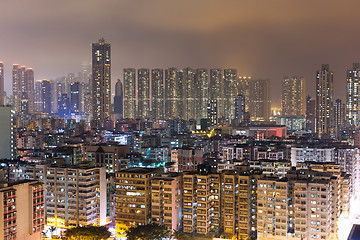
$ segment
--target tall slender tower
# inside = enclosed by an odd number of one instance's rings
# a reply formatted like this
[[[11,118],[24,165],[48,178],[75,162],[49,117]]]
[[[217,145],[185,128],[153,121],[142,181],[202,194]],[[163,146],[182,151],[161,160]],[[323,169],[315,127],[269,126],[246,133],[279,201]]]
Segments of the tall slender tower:
[[[45,79],[41,81],[41,105],[42,113],[49,114],[51,114],[51,85],[50,80],[47,80]]]
[[[183,102],[181,101],[182,95],[182,77],[180,77],[180,72],[175,68],[169,68],[165,70],[165,117],[168,119],[180,118],[182,111],[181,103]]]
[[[4,88],[4,67],[3,62],[0,62],[0,106],[4,106],[5,105]]]
[[[238,95],[236,83],[237,77],[237,70],[235,69],[224,69],[224,78],[223,85],[224,89],[223,93],[224,93],[223,99],[224,105],[223,110],[224,112],[222,113],[223,117],[229,120],[231,120],[235,119],[235,105]]]
[[[196,114],[195,115],[197,122],[201,123],[200,122],[201,119],[206,119],[207,117],[208,97],[208,81],[209,77],[207,69],[198,69],[196,70],[195,81],[195,110]]]
[[[114,106],[114,112],[116,115],[116,120],[124,118],[123,117],[123,85],[120,79],[118,79],[115,86]]]
[[[124,69],[124,118],[128,118],[135,119],[136,115],[137,115],[136,104],[136,70],[133,68],[128,68]]]
[[[261,80],[253,80],[249,81],[249,93],[250,93],[248,102],[249,106],[249,110],[252,122],[253,121],[268,121],[270,116],[270,81],[268,80],[263,80],[259,79]]]
[[[251,77],[243,76],[239,76],[239,78],[236,84],[237,88],[237,92],[243,96],[245,103],[245,112],[249,112],[249,106],[248,102],[250,97],[249,88],[249,83],[251,79]]]
[[[23,115],[28,114],[32,114],[34,111],[34,101],[35,103],[34,94],[34,73],[32,68],[26,68],[25,66],[19,67],[16,63],[13,67],[13,102],[15,113]]]
[[[18,113],[20,108],[20,99],[19,101],[20,93],[19,95],[20,87],[20,69],[18,64],[14,64],[13,66],[12,75],[12,81],[13,101],[13,108],[16,113]]]
[[[164,78],[163,69],[152,69],[151,75],[152,77],[151,83],[152,87],[152,94],[151,92],[152,98],[152,116],[157,119],[162,119],[165,117],[164,106],[165,108],[165,104],[164,97],[165,99],[164,92]]]
[[[341,99],[336,99],[334,105],[334,130],[337,139],[340,139],[342,130],[345,128],[346,117],[345,116],[345,110],[346,108],[344,103],[342,103]]]
[[[215,115],[219,118],[223,117],[223,112],[224,114],[223,108],[224,110],[223,97],[224,93],[223,92],[223,79],[222,70],[220,69],[210,69],[210,73],[209,92],[209,101],[210,105],[215,106],[216,104],[216,111],[217,111]]]
[[[296,77],[292,76],[290,77],[286,77],[283,79],[282,86],[282,115],[291,116],[301,115],[305,115],[306,110],[305,87],[305,81],[303,77]]]
[[[333,117],[334,113],[333,111],[334,103],[333,94],[334,96],[333,81],[333,73],[329,69],[329,64],[323,64],[320,71],[317,72],[316,81],[316,131],[319,137],[329,137],[333,134],[332,129],[333,131],[333,122],[334,118]]]
[[[79,115],[81,111],[81,97],[79,96],[83,95],[81,93],[81,88],[80,82],[75,81],[77,82],[72,82],[70,86],[70,109],[71,113],[75,115]]]
[[[149,69],[141,68],[143,69],[138,69],[138,97],[138,117],[143,118],[148,118],[150,115],[150,74]]]
[[[312,97],[308,95],[306,98],[306,130],[312,133],[316,132],[315,124],[316,120],[315,121],[316,109],[315,111],[316,107],[315,100],[310,98]]]
[[[191,119],[195,119],[195,71],[192,69],[188,67],[188,68],[183,69],[184,73],[183,77],[183,109],[184,119],[188,120]]]
[[[347,83],[346,96],[347,114],[346,112],[347,118],[347,124],[351,127],[358,129],[360,125],[360,63],[353,63],[353,67],[352,69],[347,71]]]
[[[92,43],[92,89],[93,111],[93,120],[101,122],[108,120],[110,120],[111,108],[110,106],[111,102],[110,98],[111,94],[111,48],[109,43],[105,43],[104,37],[96,43]]]

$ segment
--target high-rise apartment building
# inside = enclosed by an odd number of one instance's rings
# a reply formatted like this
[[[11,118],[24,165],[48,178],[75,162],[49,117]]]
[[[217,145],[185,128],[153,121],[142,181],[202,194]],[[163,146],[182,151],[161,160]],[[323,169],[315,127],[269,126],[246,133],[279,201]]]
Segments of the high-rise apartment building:
[[[186,233],[192,233],[196,232],[202,234],[206,234],[220,231],[220,187],[220,178],[219,174],[210,174],[202,175],[188,172],[190,173],[184,173],[183,178],[183,210],[184,214],[183,219],[183,231]]]
[[[105,167],[89,167],[85,166],[77,167],[73,166],[69,167],[62,167],[48,166],[42,172],[42,178],[46,186],[46,204],[47,226],[62,227],[60,228],[69,227],[93,225],[102,225],[106,224],[106,193],[107,189],[106,182],[106,176]]]
[[[47,114],[51,114],[51,85],[50,80],[47,80],[45,79],[41,81],[41,95],[40,93],[41,99],[41,112]]]
[[[118,79],[115,86],[114,106],[115,121],[123,118],[123,85],[120,79]]]
[[[223,117],[223,112],[224,114],[223,107],[224,106],[223,101],[224,94],[223,77],[222,70],[220,69],[210,69],[209,91],[209,102],[213,101],[211,100],[216,100],[217,106],[217,117],[219,118]]]
[[[70,109],[71,113],[75,115],[79,115],[81,112],[81,95],[82,95],[80,91],[81,91],[81,87],[80,82],[72,82],[70,85]]]
[[[235,120],[236,124],[243,123],[241,122],[246,122],[245,115],[245,99],[243,95],[241,94],[239,94],[236,100],[235,105]]]
[[[336,138],[339,138],[341,134],[341,131],[344,130],[346,121],[346,105],[343,103],[342,103],[341,99],[336,99],[334,105],[334,133],[336,134]]]
[[[207,117],[208,96],[209,92],[208,85],[209,85],[208,74],[208,70],[206,69],[197,69],[195,75],[195,81],[194,85],[195,89],[195,118],[199,124],[201,119],[206,119]]]
[[[157,177],[153,177],[151,180],[151,221],[160,225],[165,225],[168,229],[172,231],[176,231],[180,229],[182,224],[182,178],[181,174],[175,173],[170,173]]]
[[[127,229],[133,226],[151,224],[151,178],[155,175],[156,171],[155,169],[135,168],[116,172],[116,230],[118,238],[125,237]]]
[[[237,171],[225,170],[218,174],[212,174],[184,173],[183,178],[183,210],[184,214],[183,223],[183,231],[186,233],[195,233],[205,234],[221,232],[226,236],[231,238],[236,235],[241,238],[245,238],[253,235],[256,231],[256,181],[257,177],[249,172],[238,169]]]
[[[333,133],[333,120],[334,122],[333,115],[334,99],[333,76],[333,72],[330,71],[328,64],[323,64],[320,71],[317,72],[316,81],[316,132],[319,137],[330,137]]]
[[[66,93],[62,93],[64,94],[61,94],[58,100],[58,115],[61,117],[67,117],[70,113],[70,100],[67,94]]]
[[[357,86],[360,86],[360,63],[353,63],[353,68],[347,71],[347,76],[346,97],[346,106],[347,124],[351,127],[358,128],[360,123],[360,88]]]
[[[110,44],[106,43],[103,38],[96,43],[92,43],[92,90],[93,112],[93,117],[92,119],[99,122],[103,122],[110,119],[111,109],[111,102],[110,98],[111,94],[111,49]]]
[[[249,82],[251,81],[251,77],[243,76],[239,76],[239,78],[236,85],[238,93],[242,95],[244,97],[245,101],[245,112],[249,112],[249,100],[250,96],[249,89]]]
[[[36,113],[49,114],[51,113],[52,108],[52,96],[53,94],[51,81],[49,80],[43,79],[45,80],[37,80],[35,84],[35,105],[34,103]]]
[[[313,99],[308,95],[306,98],[306,130],[310,132],[315,133],[316,132],[315,123],[316,110],[315,100]]]
[[[183,118],[183,104],[182,100],[183,92],[183,84],[182,86],[183,78],[183,71],[175,68],[170,68],[165,70],[165,118],[169,119],[182,118]]]
[[[250,80],[249,83],[249,97],[247,103],[248,101],[249,110],[252,122],[253,121],[268,121],[270,116],[270,81],[268,80],[263,80],[259,79],[261,80]]]
[[[224,106],[223,111],[224,111],[221,115],[230,122],[234,119],[235,119],[235,104],[238,93],[236,84],[237,80],[237,70],[235,69],[224,69],[224,77],[223,82],[224,92]]]
[[[137,96],[136,91],[136,70],[133,68],[128,68],[124,69],[124,118],[128,118],[135,119],[137,116],[137,111],[136,100]]]
[[[182,98],[183,108],[183,118],[187,120],[196,118],[195,113],[195,96],[196,92],[195,89],[195,70],[190,68],[187,68],[183,69],[183,94]]]
[[[164,81],[164,71],[161,69],[152,69],[151,74],[151,84],[152,94],[151,92],[152,98],[152,117],[158,119],[163,119],[165,116],[165,102]]]
[[[289,116],[296,116],[303,115],[304,117],[306,110],[305,95],[306,91],[305,86],[305,79],[302,77],[289,76],[291,77],[286,77],[283,79],[282,86],[282,100],[281,104],[282,110],[282,115]]]
[[[6,105],[5,99],[4,84],[4,66],[3,62],[0,62],[0,106]]]
[[[138,117],[143,118],[148,118],[150,115],[150,73],[149,69],[141,68],[143,69],[138,69],[137,83],[138,97]]]
[[[50,88],[52,93],[51,96],[51,113],[57,113],[58,109],[58,99],[57,88],[57,84],[58,84],[56,80],[51,80],[50,83]],[[35,96],[36,94],[36,87],[35,89]],[[36,109],[36,107],[34,108]],[[34,111],[36,112],[36,110]],[[35,98],[36,100],[36,97]]]
[[[42,238],[42,232],[44,228],[45,220],[44,193],[44,186],[41,182],[25,180],[6,184],[0,188],[0,196],[3,201],[0,205],[0,238],[6,240],[24,239],[25,240],[37,240]]]
[[[333,219],[333,203],[338,197],[337,193],[334,189],[333,183],[331,179],[332,174],[326,173],[321,173],[309,170],[290,170],[286,178],[264,177],[258,180],[258,195],[257,206],[258,210],[257,223],[257,233],[258,239],[328,239],[334,238],[334,228],[336,228],[336,219]]]
[[[13,65],[13,70],[12,74],[13,78],[13,96],[14,100],[13,101],[14,109],[16,113],[21,115],[32,114],[34,111],[34,73],[32,68],[27,68],[24,66],[20,67],[16,64]]]

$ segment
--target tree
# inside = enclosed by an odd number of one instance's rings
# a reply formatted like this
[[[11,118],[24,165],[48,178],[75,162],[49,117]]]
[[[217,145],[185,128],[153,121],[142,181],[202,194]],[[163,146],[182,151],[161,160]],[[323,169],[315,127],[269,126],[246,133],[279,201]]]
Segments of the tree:
[[[67,239],[72,240],[104,240],[108,239],[111,235],[111,234],[107,229],[105,226],[86,226],[84,227],[77,227],[69,229],[66,230],[65,235]]]
[[[151,224],[143,225],[135,227],[131,227],[130,229],[126,231],[127,239],[130,240],[160,240],[163,238],[169,238],[171,235],[171,231],[168,230],[166,226],[153,223]]]
[[[173,235],[172,235],[175,239],[180,240],[191,240],[191,237],[187,235],[180,231],[175,230],[173,233]]]

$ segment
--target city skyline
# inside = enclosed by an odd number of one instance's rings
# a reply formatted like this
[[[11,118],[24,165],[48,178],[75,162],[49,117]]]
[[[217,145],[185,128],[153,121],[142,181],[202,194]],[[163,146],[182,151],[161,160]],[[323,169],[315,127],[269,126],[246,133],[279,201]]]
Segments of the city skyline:
[[[326,1],[327,12],[322,13],[323,1],[309,4],[280,1],[273,3],[242,3],[238,1],[231,1],[226,5],[212,1],[191,3],[192,8],[187,8],[190,2],[184,1],[170,4],[164,1],[140,2],[120,2],[106,1],[101,3],[104,10],[97,11],[100,3],[92,2],[86,5],[67,1],[52,4],[41,1],[29,3],[11,2],[11,7],[4,2],[4,8],[10,9],[0,17],[7,24],[3,31],[5,37],[0,42],[1,61],[5,63],[5,89],[9,94],[12,64],[19,63],[33,67],[35,72],[35,80],[56,78],[70,72],[78,72],[82,62],[90,62],[91,57],[88,50],[93,40],[103,37],[112,45],[112,79],[122,78],[122,68],[160,68],[165,69],[170,67],[185,68],[235,68],[239,74],[261,79],[269,79],[279,87],[284,76],[304,76],[308,87],[307,94],[314,96],[316,70],[320,64],[329,64],[334,73],[335,98],[345,99],[346,70],[355,62],[359,61],[357,54],[358,48],[355,42],[357,38],[355,15],[350,13],[359,6],[357,1],[349,1],[341,6],[334,1]],[[272,88],[270,96],[273,103],[279,106],[281,99],[276,88]],[[15,6],[31,10],[20,14],[14,14],[12,9],[20,9]],[[188,12],[189,19],[179,18],[180,14],[185,8]],[[277,6],[270,13],[267,9],[273,6]],[[70,52],[77,53],[69,59]],[[96,10],[100,18],[94,18]],[[113,88],[116,81],[112,81]]]

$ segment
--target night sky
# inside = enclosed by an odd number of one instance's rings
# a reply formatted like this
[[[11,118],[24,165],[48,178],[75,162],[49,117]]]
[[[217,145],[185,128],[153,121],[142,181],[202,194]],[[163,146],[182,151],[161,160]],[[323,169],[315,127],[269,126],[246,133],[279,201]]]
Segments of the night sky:
[[[360,60],[360,39],[359,0],[320,0],[310,1],[280,0],[216,0],[161,0],[20,0],[1,0],[0,11],[0,60],[5,63],[6,78],[5,89],[10,95],[11,83],[11,64],[16,63],[34,68],[36,79],[51,79],[62,76],[70,72],[79,72],[82,63],[90,62],[91,54],[91,43],[102,37],[112,45],[112,83],[115,84],[117,78],[122,78],[123,67],[165,68],[170,67],[222,67],[237,68],[239,75],[249,75],[255,78],[269,78],[272,83],[271,95],[274,104],[279,106],[280,100],[281,79],[286,75],[304,76],[307,81],[307,92],[314,96],[315,90],[315,73],[322,63],[328,63],[334,72],[335,96],[345,100],[346,69],[351,67],[352,63]]]

